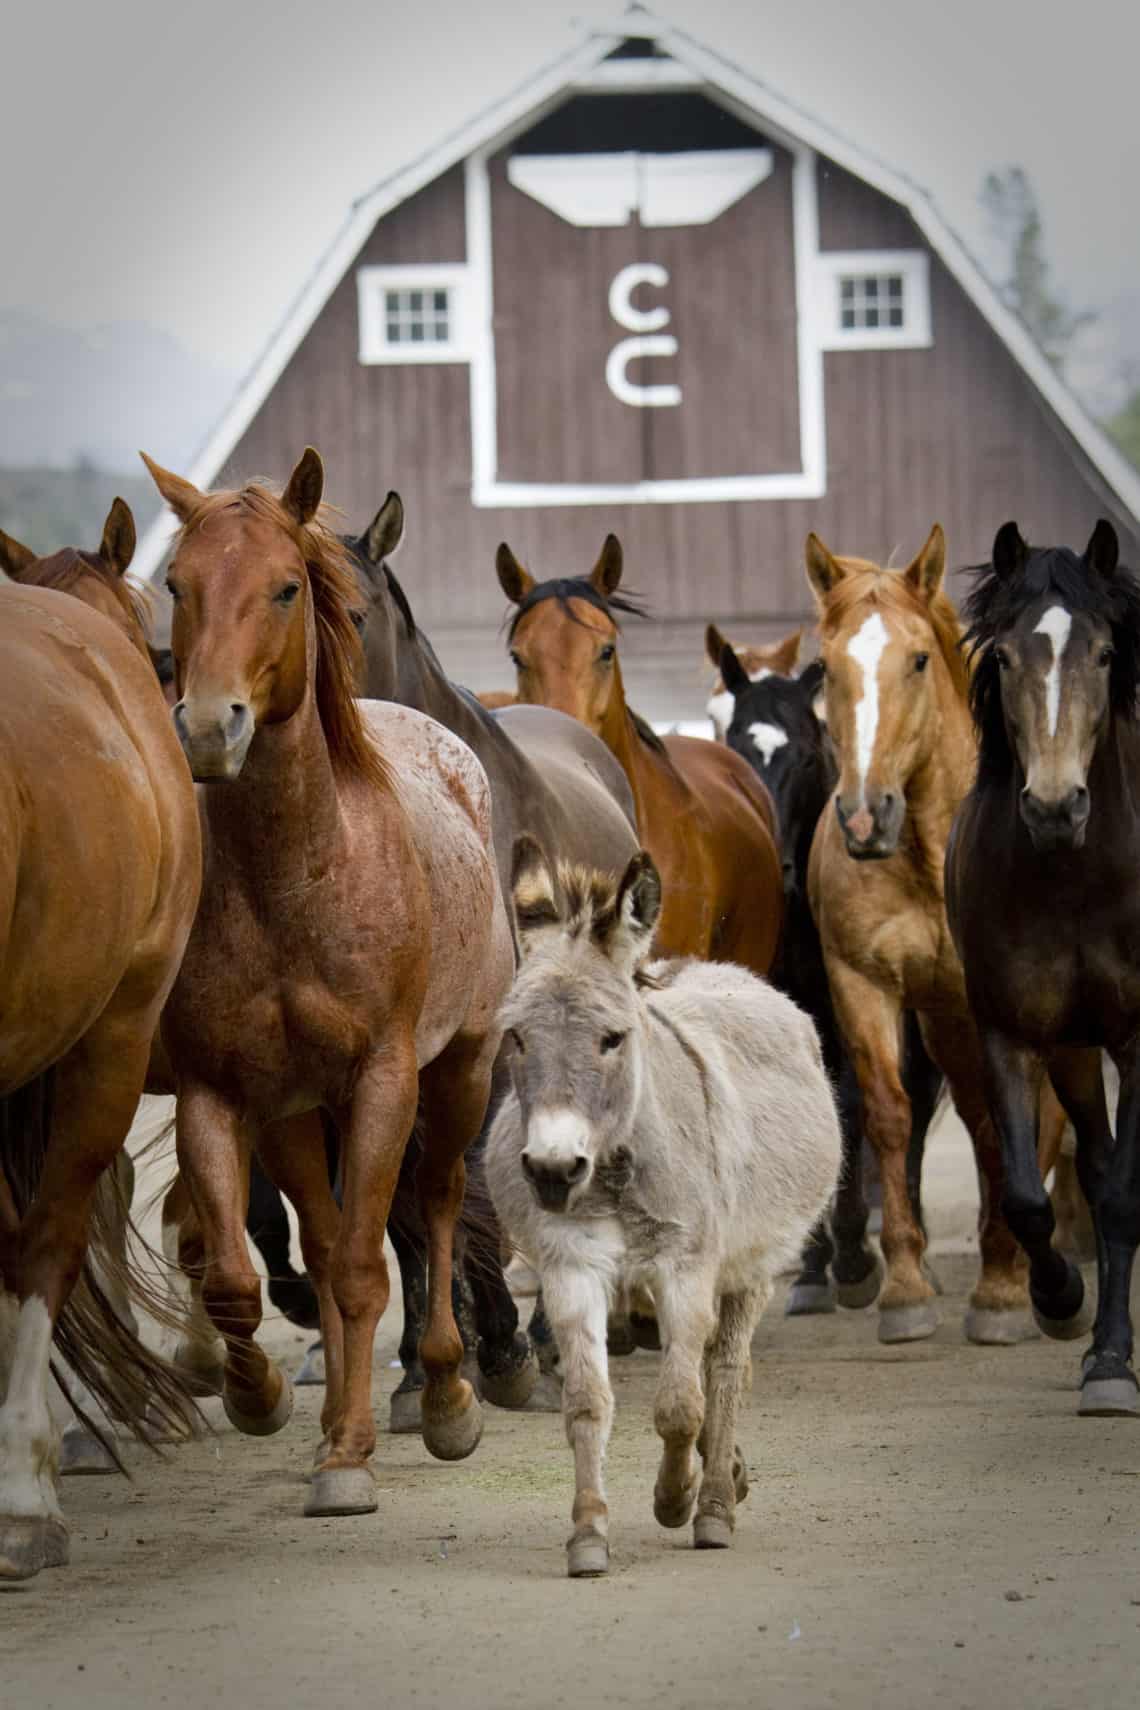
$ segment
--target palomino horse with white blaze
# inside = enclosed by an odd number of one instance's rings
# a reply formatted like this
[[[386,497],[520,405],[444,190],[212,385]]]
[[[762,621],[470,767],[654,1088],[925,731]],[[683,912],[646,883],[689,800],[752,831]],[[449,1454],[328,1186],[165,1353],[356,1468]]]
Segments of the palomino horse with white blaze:
[[[1039,1323],[1051,1336],[1074,1336],[1084,1328],[1082,1277],[1052,1245],[1054,1218],[1035,1153],[1038,1091],[1046,1071],[1077,1130],[1077,1174],[1094,1219],[1099,1287],[1093,1343],[1082,1365],[1080,1413],[1098,1415],[1140,1413],[1131,1349],[1130,1282],[1140,1230],[1140,735],[1136,719],[1140,677],[1140,582],[1119,564],[1116,531],[1101,519],[1081,557],[1067,548],[1030,549],[1013,521],[1001,529],[966,607],[977,661],[971,699],[981,747],[977,780],[959,813],[945,864],[949,915],[981,1037],[985,1089],[1001,1139],[1009,1222],[1029,1255],[1031,1293]],[[1107,1052],[1121,1075],[1115,1142],[1107,1119],[1101,1052]]]
[[[622,765],[633,792],[639,838],[656,862],[664,890],[657,942],[662,953],[732,961],[766,974],[777,949],[782,917],[782,884],[774,810],[767,792],[746,762],[725,748],[701,739],[659,736],[626,705],[618,653],[618,614],[640,609],[619,591],[623,553],[616,537],[609,534],[590,577],[537,582],[503,543],[495,559],[501,587],[516,606],[509,633],[520,701],[548,706],[576,717],[601,738]]]
[[[68,550],[44,561],[2,536],[0,555],[19,578],[52,586],[0,586],[0,789],[5,803],[0,853],[3,928],[0,961],[0,1315],[0,1578],[24,1578],[67,1560],[68,1540],[57,1497],[58,1440],[47,1402],[53,1334],[69,1369],[106,1412],[146,1434],[146,1407],[158,1408],[158,1421],[189,1429],[192,1413],[164,1364],[146,1352],[117,1313],[85,1256],[88,1226],[100,1179],[122,1148],[142,1092],[154,1033],[191,928],[201,880],[201,845],[193,790],[122,574],[134,548],[134,527],[126,505],[115,502],[97,555]]]
[[[370,1392],[374,1333],[389,1294],[382,1239],[402,1158],[419,1111],[424,1144],[418,1182],[429,1247],[428,1323],[420,1350],[426,1374],[421,1423],[427,1448],[448,1460],[471,1453],[482,1431],[478,1400],[459,1372],[462,1350],[451,1303],[452,1240],[464,1189],[463,1153],[482,1125],[499,1038],[496,1012],[514,968],[511,939],[494,860],[487,779],[469,748],[432,721],[403,708],[355,700],[361,645],[351,616],[359,595],[349,553],[320,517],[323,466],[307,449],[279,499],[258,485],[211,495],[147,461],[156,484],[182,524],[167,582],[175,603],[171,638],[180,697],[173,717],[200,790],[205,849],[203,896],[181,971],[163,1016],[163,1036],[178,1083],[177,1150],[206,1249],[202,1301],[226,1344],[223,1402],[235,1426],[256,1435],[281,1429],[291,1413],[290,1386],[257,1345],[261,1286],[250,1263],[243,1225],[251,1149],[297,1208],[306,1263],[318,1292],[328,1378],[307,1514],[368,1512],[378,1505],[369,1462],[376,1441]],[[319,1112],[324,1109],[339,1131],[344,1186],[342,1215],[331,1192]]]
[[[819,820],[811,854],[809,885],[836,1013],[860,1085],[866,1133],[879,1158],[883,1191],[882,1245],[888,1272],[879,1300],[881,1341],[908,1341],[931,1335],[937,1326],[933,1286],[923,1266],[925,1239],[908,1191],[906,1164],[912,1112],[900,1076],[900,1029],[904,1011],[916,1011],[928,1054],[940,1068],[973,1141],[980,1179],[982,1276],[972,1295],[965,1328],[972,1341],[1006,1343],[1030,1334],[1023,1260],[1000,1212],[1002,1177],[999,1147],[985,1103],[979,1042],[967,1001],[964,976],[946,924],[942,866],[953,815],[974,778],[975,744],[967,699],[968,677],[956,615],[942,588],[946,543],[938,525],[906,570],[887,571],[863,559],[835,557],[813,533],[806,542],[807,574],[819,608],[828,729],[840,762],[833,810]]]

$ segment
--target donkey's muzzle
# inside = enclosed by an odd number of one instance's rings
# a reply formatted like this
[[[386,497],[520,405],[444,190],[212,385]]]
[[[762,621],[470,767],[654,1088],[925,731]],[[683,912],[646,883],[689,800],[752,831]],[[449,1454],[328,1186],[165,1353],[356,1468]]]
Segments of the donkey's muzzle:
[[[872,805],[861,804],[852,808],[846,807],[841,796],[835,798],[837,817],[844,836],[848,854],[855,860],[885,859],[896,852],[905,816],[905,804],[903,796],[885,791]]]
[[[174,725],[195,780],[236,779],[241,771],[256,727],[252,710],[246,702],[193,702],[185,697],[172,708]]]
[[[1021,791],[1020,812],[1036,851],[1043,853],[1066,849],[1078,849],[1083,845],[1090,812],[1090,799],[1088,789],[1078,785],[1057,801],[1043,802],[1026,788]]]
[[[543,1208],[557,1212],[566,1210],[571,1190],[585,1181],[589,1173],[590,1160],[582,1155],[562,1160],[544,1159],[541,1163],[534,1160],[524,1151],[521,1156],[522,1169]]]

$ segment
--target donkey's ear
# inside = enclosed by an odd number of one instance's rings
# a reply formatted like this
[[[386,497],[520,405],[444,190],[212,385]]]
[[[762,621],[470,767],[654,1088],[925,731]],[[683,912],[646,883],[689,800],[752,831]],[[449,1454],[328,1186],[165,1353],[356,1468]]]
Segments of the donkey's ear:
[[[324,488],[324,467],[319,453],[311,446],[306,448],[293,471],[281,496],[282,505],[299,524],[304,525],[311,521],[319,508]]]
[[[946,547],[945,536],[940,524],[935,523],[919,553],[907,568],[904,574],[921,599],[928,604],[941,589],[946,563]]]
[[[516,837],[513,849],[511,886],[520,943],[525,950],[529,935],[539,929],[557,925],[559,918],[552,873],[545,854],[536,839],[527,832]]]
[[[185,523],[193,512],[201,503],[203,495],[192,483],[157,464],[144,452],[140,452],[140,456],[163,499],[181,522]]]
[[[707,656],[713,665],[719,670],[722,651],[727,644],[726,639],[715,624],[709,623],[706,628],[705,635],[705,643]]]
[[[1002,525],[995,537],[992,550],[992,565],[998,577],[1004,579],[1018,572],[1025,565],[1029,552],[1029,547],[1021,535],[1017,523],[1012,520]]]
[[[385,559],[393,555],[402,542],[405,525],[404,507],[398,494],[391,490],[360,541],[365,558],[373,567],[379,567]]]
[[[1085,551],[1085,559],[1089,567],[1107,580],[1113,577],[1119,561],[1119,543],[1115,529],[1109,521],[1101,517],[1097,523]]]
[[[808,580],[818,604],[823,605],[833,590],[848,573],[813,531],[808,536],[805,545],[805,558]]]
[[[654,930],[661,912],[662,892],[660,875],[648,851],[640,850],[631,860],[620,883],[616,899],[616,921],[604,947],[608,956],[631,973],[648,954]]]
[[[519,605],[536,586],[534,578],[517,559],[508,545],[504,542],[499,545],[496,554],[496,570],[501,588],[508,600]]]
[[[116,496],[107,517],[98,554],[105,565],[118,577],[124,574],[132,560],[136,545],[136,527],[130,507],[120,498]]]
[[[617,590],[621,580],[623,565],[623,554],[620,542],[615,534],[611,533],[606,536],[600,555],[589,577],[590,584],[607,599]]]
[[[769,669],[776,675],[793,676],[798,664],[803,631],[798,629],[773,647],[768,654]]]
[[[0,530],[0,570],[16,582],[37,562],[37,554]]]
[[[722,647],[719,663],[720,672],[726,691],[735,697],[749,688],[750,679],[731,645],[725,641]]]

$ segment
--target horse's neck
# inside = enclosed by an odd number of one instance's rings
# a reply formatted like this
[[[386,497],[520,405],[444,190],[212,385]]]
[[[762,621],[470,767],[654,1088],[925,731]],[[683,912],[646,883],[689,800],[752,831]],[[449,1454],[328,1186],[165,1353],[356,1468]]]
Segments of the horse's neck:
[[[619,667],[615,662],[612,691],[603,719],[600,735],[622,767],[629,782],[634,801],[636,822],[641,836],[645,835],[647,799],[647,788],[651,787],[654,764],[659,757],[648,749],[640,735],[626,701]]]
[[[927,724],[924,745],[907,785],[907,805],[912,851],[917,863],[925,867],[933,888],[941,895],[944,857],[953,819],[973,780],[976,761],[976,743],[968,705],[942,660],[935,655],[934,667],[938,683],[936,715]]]

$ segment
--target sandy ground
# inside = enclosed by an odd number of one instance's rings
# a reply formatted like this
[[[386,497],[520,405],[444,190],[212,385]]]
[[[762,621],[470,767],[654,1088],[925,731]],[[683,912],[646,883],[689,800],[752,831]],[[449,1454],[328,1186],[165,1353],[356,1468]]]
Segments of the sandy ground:
[[[880,1710],[1032,1704],[1040,1710],[1134,1706],[1140,1693],[1140,1421],[1076,1418],[1078,1346],[1036,1341],[1008,1351],[965,1345],[960,1322],[974,1269],[969,1237],[974,1201],[968,1155],[956,1124],[942,1123],[932,1141],[926,1193],[944,1294],[939,1334],[905,1350],[878,1346],[873,1312],[786,1321],[779,1298],[759,1328],[740,1436],[754,1479],[731,1552],[698,1553],[652,1520],[654,1355],[613,1362],[618,1411],[609,1461],[613,1570],[608,1580],[569,1582],[564,1575],[573,1471],[558,1418],[487,1410],[483,1443],[464,1464],[433,1463],[417,1438],[381,1436],[376,1462],[380,1512],[349,1520],[303,1520],[304,1479],[317,1435],[318,1391],[301,1389],[291,1425],[274,1439],[239,1438],[209,1402],[215,1434],[160,1461],[131,1449],[132,1478],[68,1479],[63,1497],[72,1528],[72,1565],[0,1594],[0,1705],[17,1707],[286,1706],[620,1706],[689,1707],[875,1705]],[[392,1311],[376,1344],[377,1418],[385,1422],[400,1324]],[[306,1338],[279,1320],[266,1325],[266,1344],[295,1369]]]

